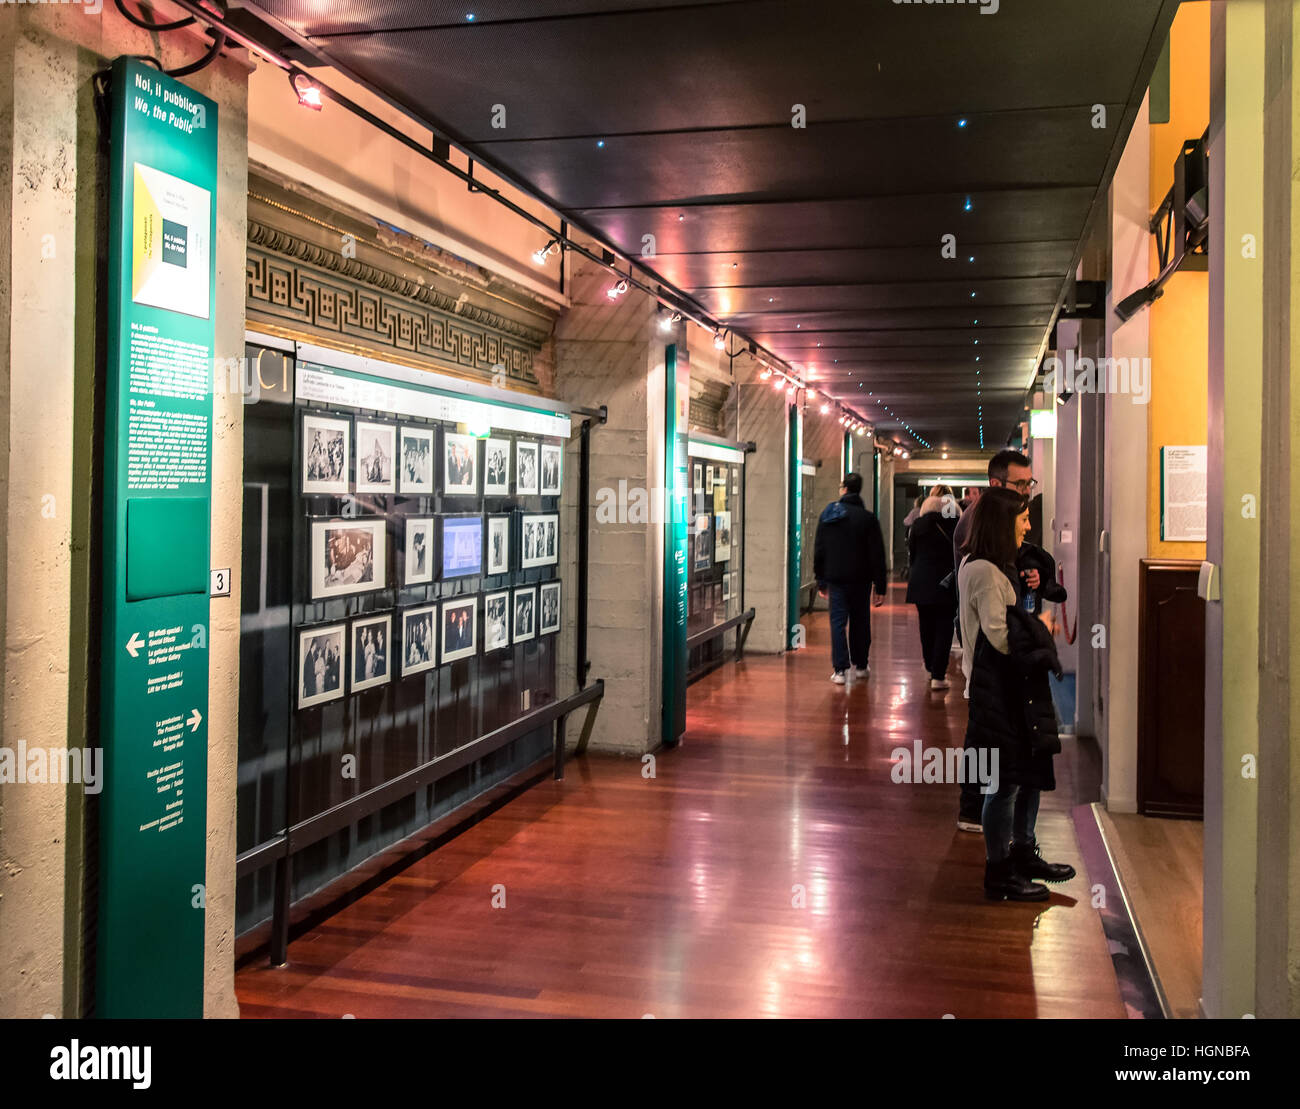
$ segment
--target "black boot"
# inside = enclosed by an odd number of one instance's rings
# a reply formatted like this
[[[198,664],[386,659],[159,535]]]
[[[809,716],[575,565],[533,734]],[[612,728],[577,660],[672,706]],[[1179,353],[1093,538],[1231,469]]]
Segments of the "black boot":
[[[1017,873],[1012,859],[1008,858],[998,862],[986,861],[984,884],[985,896],[991,900],[1030,901],[1046,901],[1050,895],[1048,889],[1044,886],[1033,883]]]
[[[1012,843],[1010,855],[1016,872],[1025,879],[1033,879],[1049,882],[1060,882],[1076,877],[1076,871],[1069,864],[1051,863],[1044,860],[1035,841],[1025,844]]]

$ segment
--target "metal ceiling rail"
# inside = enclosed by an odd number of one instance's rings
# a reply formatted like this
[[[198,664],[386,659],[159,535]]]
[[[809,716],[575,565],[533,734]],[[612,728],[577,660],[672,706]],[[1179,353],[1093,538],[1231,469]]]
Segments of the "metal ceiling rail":
[[[171,0],[174,4],[215,30],[285,71],[291,79],[299,73],[326,97],[467,184],[471,190],[489,196],[515,214],[572,250],[601,266],[712,333],[731,332],[756,356],[759,350],[773,369],[791,380],[799,377],[793,366],[741,331],[712,319],[697,301],[659,276],[653,269],[624,256],[629,272],[623,275],[609,260],[568,237],[563,228],[557,229],[473,176],[475,160],[520,191],[560,215],[550,202],[503,170],[447,136],[439,136],[437,130],[405,106],[395,102],[285,28],[277,27],[286,37],[299,42],[302,48],[384,100],[418,125],[429,130],[449,149],[453,146],[470,160],[468,172],[303,70],[299,65],[230,23],[195,0]],[[567,215],[562,220],[577,227],[596,242],[606,242],[605,236]],[[839,400],[834,401],[839,409],[865,424],[871,422]],[[633,267],[648,275],[654,287],[634,277]],[[258,8],[256,19],[269,18]],[[613,251],[604,251],[612,259],[616,257]]]

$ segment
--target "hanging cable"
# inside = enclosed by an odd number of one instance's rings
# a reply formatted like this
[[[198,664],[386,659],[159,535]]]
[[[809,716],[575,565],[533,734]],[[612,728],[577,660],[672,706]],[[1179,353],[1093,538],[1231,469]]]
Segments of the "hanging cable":
[[[138,27],[157,32],[174,30],[186,27],[195,23],[196,19],[193,15],[168,23],[157,23],[136,15],[129,11],[125,5],[125,0],[115,0],[116,8],[126,19]]]

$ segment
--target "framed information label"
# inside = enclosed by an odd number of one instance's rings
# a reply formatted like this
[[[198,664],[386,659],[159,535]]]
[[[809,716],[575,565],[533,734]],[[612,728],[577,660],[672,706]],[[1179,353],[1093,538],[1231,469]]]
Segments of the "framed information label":
[[[1160,449],[1161,469],[1161,540],[1177,542],[1205,542],[1207,537],[1207,448],[1202,445],[1165,446]]]
[[[217,104],[136,59],[120,58],[112,70],[108,324],[106,382],[101,730],[106,785],[101,798],[96,1015],[109,1018],[202,1017],[203,997],[211,465],[217,141]]]

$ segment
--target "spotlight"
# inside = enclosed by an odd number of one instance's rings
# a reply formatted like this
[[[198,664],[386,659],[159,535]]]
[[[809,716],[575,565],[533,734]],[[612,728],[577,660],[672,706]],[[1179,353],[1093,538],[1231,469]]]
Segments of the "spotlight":
[[[315,111],[320,111],[322,107],[322,96],[320,88],[305,74],[297,71],[291,71],[289,76],[290,82],[297,96],[300,105]]]
[[[543,266],[550,255],[559,253],[561,248],[559,238],[551,240],[543,247],[533,252],[533,259],[536,264]]]
[[[820,407],[821,414],[828,414],[830,410],[830,405],[827,403],[823,403]]]
[[[629,288],[629,284],[627,279],[621,279],[605,291],[607,295],[612,301],[616,299],[627,292]]]
[[[661,331],[668,332],[672,330],[673,326],[673,315],[669,312],[665,311],[660,314],[659,325]]]
[[[726,346],[726,343],[722,332],[720,331],[715,333],[713,344],[716,350],[724,350]]]
[[[783,387],[784,379],[780,374],[773,378],[773,385],[774,389],[779,390]]]

